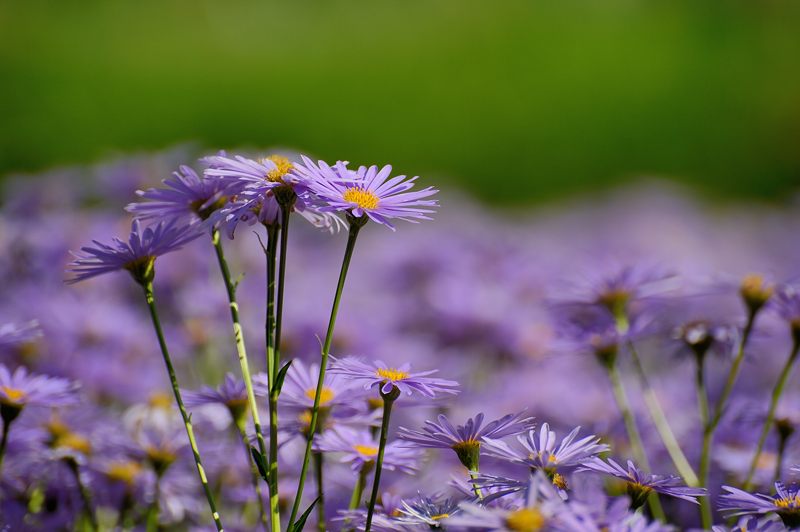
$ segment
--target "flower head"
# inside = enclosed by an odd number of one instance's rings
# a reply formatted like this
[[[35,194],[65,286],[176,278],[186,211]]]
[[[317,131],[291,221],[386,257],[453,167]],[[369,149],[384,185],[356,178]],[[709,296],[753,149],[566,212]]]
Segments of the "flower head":
[[[432,528],[441,528],[443,521],[460,512],[458,501],[452,498],[443,498],[440,496],[428,497],[420,495],[412,500],[403,500],[400,512],[401,516],[398,520],[409,525],[427,525]]]
[[[4,365],[0,363],[0,405],[4,410],[9,409],[19,410],[28,405],[36,406],[53,407],[68,405],[77,402],[77,385],[65,379],[32,374],[24,367],[18,367],[13,373]]]
[[[214,177],[200,176],[190,167],[183,165],[171,177],[162,181],[164,188],[152,188],[145,190],[137,190],[136,194],[147,201],[129,204],[126,209],[141,220],[176,221],[183,223],[194,223],[206,219],[227,202],[229,195],[236,192],[237,184]]]
[[[800,487],[792,486],[788,488],[781,482],[775,482],[776,495],[752,494],[732,486],[721,486],[727,492],[720,497],[719,508],[722,512],[731,516],[754,515],[773,513],[777,514],[786,526],[792,528],[800,526]]]
[[[330,369],[331,374],[341,374],[346,378],[358,383],[363,383],[364,389],[378,388],[382,394],[388,394],[396,388],[402,393],[410,395],[415,392],[429,398],[433,398],[440,393],[456,394],[458,383],[450,380],[428,377],[438,371],[434,370],[412,373],[410,364],[403,364],[397,367],[393,367],[379,360],[374,360],[366,362],[353,357],[346,358],[334,359]]]
[[[772,301],[772,305],[779,315],[789,326],[794,337],[800,338],[800,291],[797,287],[791,286],[784,286],[774,294]]]
[[[581,465],[581,470],[598,472],[626,481],[628,494],[631,498],[632,507],[638,508],[644,504],[652,491],[698,504],[697,497],[708,495],[706,489],[686,487],[678,476],[670,476],[650,475],[636,468],[632,461],[627,462],[627,470],[612,459],[605,462],[599,458],[595,457],[588,460]]]
[[[0,349],[5,348],[10,348],[33,341],[40,337],[42,333],[37,321],[33,321],[23,324],[7,323],[0,326]]]
[[[227,373],[223,382],[216,388],[205,386],[196,391],[186,391],[183,396],[186,406],[193,407],[201,406],[211,404],[217,404],[227,407],[236,423],[241,422],[248,409],[248,401],[246,387],[244,381],[237,379],[232,373]]]
[[[324,432],[315,438],[314,445],[317,451],[342,453],[341,462],[350,464],[353,471],[360,471],[366,466],[373,467],[379,451],[379,442],[366,430],[358,430],[343,426],[339,426]],[[418,451],[401,445],[396,442],[388,442],[384,450],[384,457],[383,468],[387,470],[398,470],[408,473],[413,473],[417,468]]]
[[[95,247],[81,247],[82,254],[76,254],[76,259],[71,263],[69,271],[75,275],[68,283],[74,283],[103,274],[124,269],[130,272],[134,279],[141,284],[151,281],[154,274],[153,265],[157,257],[179,249],[184,245],[202,235],[193,225],[179,225],[174,221],[164,222],[142,229],[139,220],[134,220],[127,243],[115,237],[110,246],[93,240]]]
[[[480,413],[473,418],[468,419],[464,425],[453,426],[444,414],[438,415],[438,422],[426,421],[422,430],[416,431],[401,427],[398,434],[400,438],[413,443],[418,446],[429,448],[450,448],[455,451],[463,465],[471,470],[477,470],[481,444],[485,438],[500,438],[521,433],[532,428],[534,424],[532,417],[524,417],[524,412],[507,415],[483,425],[484,414]]]
[[[266,183],[273,188],[283,185],[293,185],[300,182],[292,173],[294,166],[288,158],[280,155],[274,155],[257,159],[252,159],[237,155],[230,157],[223,153],[218,155],[206,157],[202,160],[210,167],[205,170],[205,175],[219,178],[230,183],[240,183],[244,185]]]
[[[307,365],[300,359],[295,359],[287,372],[284,384],[281,390],[281,400],[286,407],[305,410],[311,409],[314,405],[319,369],[318,363]],[[350,404],[354,397],[352,389],[352,384],[340,375],[326,372],[320,399],[319,408],[332,408],[337,406]],[[255,391],[257,395],[266,397],[268,393],[268,378],[266,374],[260,373],[253,377]]]
[[[435,194],[439,191],[430,187],[409,193],[417,177],[408,178],[403,175],[391,177],[392,167],[388,165],[381,168],[361,166],[355,171],[348,169],[346,162],[337,162],[332,168],[321,160],[316,164],[303,155],[303,164],[296,165],[292,172],[325,204],[321,210],[335,212],[345,212],[355,218],[367,217],[394,230],[389,220],[395,218],[414,222],[421,219],[429,219],[428,214],[435,212],[430,208],[439,205],[436,200],[425,199]]]

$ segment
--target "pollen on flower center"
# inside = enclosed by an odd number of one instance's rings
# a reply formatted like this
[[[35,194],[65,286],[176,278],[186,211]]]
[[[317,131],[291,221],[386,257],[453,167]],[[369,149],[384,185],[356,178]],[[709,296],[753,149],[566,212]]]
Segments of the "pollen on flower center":
[[[343,199],[348,202],[356,204],[358,207],[369,210],[373,210],[377,208],[379,203],[379,197],[371,191],[363,189],[359,187],[348,187],[343,194]]]
[[[287,174],[292,171],[293,167],[292,163],[285,157],[277,155],[272,155],[263,160],[266,161],[270,161],[277,167],[269,172],[265,176],[268,181],[275,182],[283,182],[283,177]]]
[[[169,395],[163,392],[155,392],[149,397],[148,404],[153,408],[166,409],[170,409],[172,405],[172,401]]]
[[[525,508],[511,513],[506,517],[505,522],[506,527],[511,530],[521,532],[534,532],[538,531],[543,527],[545,520],[541,513],[535,509]]]
[[[435,515],[430,517],[431,520],[437,521],[450,517],[450,514],[446,513],[441,514]]]
[[[778,508],[785,509],[796,509],[800,504],[800,495],[795,495],[787,498],[783,497],[776,498],[774,501],[774,505]]]
[[[0,388],[6,396],[5,401],[12,403],[19,403],[21,399],[26,395],[24,391],[6,386],[2,386]]]
[[[131,484],[139,474],[142,469],[141,465],[136,462],[130,461],[125,461],[121,462],[113,463],[108,469],[106,473],[109,478],[113,480]]]
[[[410,376],[407,372],[400,371],[394,368],[378,368],[376,371],[376,375],[387,380],[392,382],[401,381],[406,379]]]
[[[378,452],[378,448],[373,446],[357,444],[353,446],[354,450],[360,454],[366,457],[370,457],[371,458],[377,456]]]
[[[320,398],[320,405],[324,405],[330,402],[334,398],[335,394],[333,390],[328,387],[323,387],[321,391]],[[316,394],[316,388],[310,388],[305,391],[306,397],[314,401]]]

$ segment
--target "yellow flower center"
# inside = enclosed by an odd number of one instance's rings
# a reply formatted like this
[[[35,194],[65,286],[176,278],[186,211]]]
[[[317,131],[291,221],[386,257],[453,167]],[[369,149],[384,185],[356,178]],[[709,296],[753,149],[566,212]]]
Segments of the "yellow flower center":
[[[373,210],[377,208],[379,204],[379,197],[371,191],[363,189],[359,187],[348,187],[343,194],[343,199],[348,202],[356,204],[359,207],[368,210]]]
[[[273,182],[283,182],[283,177],[287,174],[292,171],[293,167],[292,163],[285,157],[277,155],[272,155],[261,161],[269,161],[275,164],[276,168],[268,172],[266,176],[266,180]]]
[[[135,479],[141,471],[142,467],[139,463],[131,461],[126,461],[122,462],[117,462],[110,465],[105,474],[112,480],[122,482],[128,484],[132,484]]]
[[[26,395],[24,391],[6,386],[0,387],[0,389],[6,397],[0,400],[0,402],[11,404],[19,404],[24,397]]]
[[[542,529],[545,519],[538,510],[530,508],[526,508],[510,513],[505,520],[505,524],[508,529],[519,532],[536,532]]]
[[[446,513],[441,514],[435,515],[430,517],[431,520],[437,521],[450,517],[450,514]]]
[[[305,425],[310,425],[312,416],[311,410],[307,410],[298,416],[298,421]]]
[[[320,398],[320,405],[324,405],[328,403],[333,399],[335,395],[334,391],[327,387],[323,387],[321,391]],[[310,388],[306,390],[305,394],[309,399],[314,400],[316,393],[316,388]]]
[[[388,381],[395,382],[404,380],[408,378],[409,374],[406,372],[400,371],[394,368],[378,368],[376,371],[376,375]]]
[[[56,438],[53,442],[53,447],[70,449],[85,454],[90,454],[91,450],[91,444],[87,438],[71,432]]]
[[[171,397],[167,394],[163,392],[154,392],[149,398],[148,403],[150,407],[154,408],[167,410],[171,408],[172,402]]]
[[[377,456],[378,452],[378,448],[373,446],[357,444],[353,446],[353,449],[360,454],[366,457],[372,458]]]
[[[566,490],[568,487],[567,482],[564,476],[558,473],[555,473],[552,478],[552,482],[554,486],[562,490]]]

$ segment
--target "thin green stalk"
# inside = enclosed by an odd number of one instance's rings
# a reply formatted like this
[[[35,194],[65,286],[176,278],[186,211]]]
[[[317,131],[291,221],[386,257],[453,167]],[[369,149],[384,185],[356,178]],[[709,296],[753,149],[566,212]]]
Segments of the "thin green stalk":
[[[148,510],[146,518],[146,532],[156,532],[158,529],[159,503],[160,495],[161,473],[156,475],[154,486],[154,499]]]
[[[743,489],[746,491],[750,489],[755,471],[762,452],[765,441],[772,426],[776,409],[800,349],[800,338],[795,338],[790,354],[780,373],[779,378],[773,390],[767,416],[763,425],[754,455],[751,461]]]
[[[376,458],[375,472],[370,499],[367,512],[367,517],[365,527],[365,532],[370,532],[372,521],[380,487],[381,474],[388,434],[390,418],[393,404],[400,393],[399,389],[393,386],[391,391],[387,394],[381,393],[384,404],[377,459]]]
[[[622,382],[616,364],[613,363],[605,366],[607,370],[615,400],[622,416],[630,442],[634,457],[639,464],[645,469],[649,471],[651,470],[647,457],[644,450],[644,446]],[[648,503],[654,518],[665,521],[665,514],[656,493],[652,493],[648,499]]]
[[[80,497],[92,531],[98,531],[99,527],[92,503],[92,498],[88,488],[82,480],[80,476],[79,466],[77,462],[74,458],[66,458],[64,461],[72,472],[77,484]]]
[[[362,220],[352,220],[350,224],[349,234],[341,269],[337,285],[325,340],[322,348],[319,374],[314,403],[311,413],[311,418],[308,432],[305,453],[289,523],[292,524],[297,516],[302,498],[314,434],[316,432],[319,409],[331,344],[340,302],[346,278],[359,230],[363,225]]]
[[[265,331],[266,353],[269,390],[268,398],[270,431],[269,436],[268,477],[268,485],[270,497],[270,511],[271,531],[280,532],[281,528],[278,483],[278,423],[277,398],[273,394],[274,384],[279,368],[276,364],[275,325],[275,287],[278,234],[278,228],[276,224],[266,225],[267,233],[267,244],[265,251],[267,278],[266,283],[266,310]]]
[[[218,230],[213,230],[212,238],[220,269],[226,289],[228,298],[236,348],[241,371],[246,388],[247,398],[253,420],[257,442],[262,455],[266,456],[267,450],[262,431],[258,407],[254,393],[242,328],[239,316],[239,310],[236,295],[236,286],[231,277]],[[248,445],[248,460],[253,464]]]
[[[317,527],[320,532],[325,532],[326,528],[326,519],[324,503],[324,455],[320,452],[314,452],[313,454],[315,469],[315,475],[318,499],[316,507],[317,511]]]
[[[478,470],[470,471],[469,472],[470,479],[473,481],[472,484],[473,490],[477,498],[482,501],[483,499],[482,491],[481,490],[474,481],[478,476]]]
[[[273,351],[274,360],[273,365],[276,371],[281,368],[281,359],[280,350],[282,327],[282,321],[284,305],[284,296],[286,265],[288,245],[288,233],[291,210],[289,207],[281,207],[280,245],[279,260],[277,291],[274,340]]]
[[[366,485],[366,479],[371,469],[366,463],[360,471],[352,494],[348,508],[350,510],[355,510],[360,506],[364,488]]]
[[[223,528],[213,495],[208,483],[206,475],[194,435],[190,417],[183,403],[178,382],[163,333],[155,304],[152,281],[148,281],[143,285],[145,296],[168,374],[176,401],[183,420],[192,451],[198,474],[217,530],[221,532]]]
[[[267,244],[264,248],[266,267],[266,299],[265,322],[265,343],[267,367],[268,378],[270,387],[275,378],[278,368],[274,368],[273,343],[275,325],[274,322],[275,278],[278,238],[278,228],[276,224],[265,225],[267,232]]]
[[[643,397],[653,422],[677,470],[689,486],[698,486],[698,478],[681,448],[668,422],[654,389],[650,383],[633,342],[629,342],[628,346],[643,393]]]
[[[707,391],[705,383],[704,358],[698,356],[696,360],[695,385],[696,390],[698,407],[701,423],[704,428],[708,426],[710,413],[709,408]],[[713,515],[710,498],[707,496],[700,498],[700,505],[701,517],[704,527],[710,527],[713,522]],[[707,479],[709,472],[709,460],[701,460],[700,469],[700,475],[702,479]],[[705,446],[710,444],[710,440],[704,437],[703,441],[702,456],[709,456],[708,450]]]
[[[2,436],[0,440],[0,477],[1,479],[2,467],[4,458],[7,446],[8,437],[10,429],[10,423],[4,420],[2,432]]]
[[[251,481],[253,485],[256,497],[260,520],[263,525],[265,530],[268,530],[269,522],[263,502],[260,481],[260,476],[257,467],[253,461],[252,454],[250,450],[250,442],[245,427],[244,420],[235,420],[235,424],[239,436],[243,444],[244,451],[251,470]]]

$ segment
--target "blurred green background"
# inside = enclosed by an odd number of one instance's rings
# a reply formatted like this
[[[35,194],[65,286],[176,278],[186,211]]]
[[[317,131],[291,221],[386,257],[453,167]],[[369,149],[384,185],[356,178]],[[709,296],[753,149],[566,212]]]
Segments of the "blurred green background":
[[[56,165],[91,162],[114,153],[165,148],[187,140],[207,148],[286,145],[332,160],[342,158],[357,163],[393,163],[398,171],[457,182],[489,201],[522,203],[605,186],[646,175],[676,178],[710,194],[775,198],[792,189],[800,176],[800,1],[768,1],[491,1],[318,2],[194,1],[0,1],[0,173],[36,171]]]

